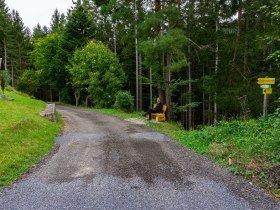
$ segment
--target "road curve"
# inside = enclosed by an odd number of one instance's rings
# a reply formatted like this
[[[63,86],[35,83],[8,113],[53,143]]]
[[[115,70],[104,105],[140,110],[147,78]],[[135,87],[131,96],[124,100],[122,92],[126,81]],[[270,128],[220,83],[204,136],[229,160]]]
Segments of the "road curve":
[[[47,158],[44,162],[10,187],[0,191],[0,209],[86,209],[195,209],[199,210],[206,209],[220,210],[269,209],[280,209],[279,205],[262,190],[249,184],[246,180],[233,175],[226,169],[218,166],[204,157],[185,149],[170,138],[146,128],[116,117],[94,112],[62,106],[58,106],[57,110],[62,113],[65,124],[63,135],[57,138],[56,142],[59,147],[55,153]]]

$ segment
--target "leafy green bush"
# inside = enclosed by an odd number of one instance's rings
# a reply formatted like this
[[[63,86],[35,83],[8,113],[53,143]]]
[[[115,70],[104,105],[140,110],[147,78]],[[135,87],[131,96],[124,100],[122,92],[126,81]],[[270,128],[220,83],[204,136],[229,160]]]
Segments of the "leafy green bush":
[[[117,93],[121,88],[125,80],[125,74],[118,62],[117,58],[111,50],[101,43],[95,42],[91,42],[83,48],[76,50],[69,66],[68,67],[71,76],[72,84],[74,87],[75,91],[81,92],[85,91],[90,94],[96,107],[101,108],[105,108],[112,107],[115,101],[115,97]]]
[[[129,92],[118,92],[116,96],[116,99],[114,107],[117,109],[119,109],[126,112],[131,112],[133,111],[134,103],[134,99]]]

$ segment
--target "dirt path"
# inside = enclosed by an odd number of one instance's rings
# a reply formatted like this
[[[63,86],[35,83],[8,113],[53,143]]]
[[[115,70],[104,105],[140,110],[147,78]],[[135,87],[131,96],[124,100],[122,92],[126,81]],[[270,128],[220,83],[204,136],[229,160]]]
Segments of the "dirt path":
[[[171,139],[161,134],[152,131],[146,128],[118,118],[94,112],[59,106],[58,111],[62,113],[66,125],[62,136],[56,139],[60,149],[43,164],[30,174],[7,189],[0,191],[0,209],[142,209],[211,209],[215,210],[252,209],[280,209],[280,206],[276,203],[260,189],[252,186],[246,181],[233,175],[229,171],[214,164],[205,158],[183,148]]]

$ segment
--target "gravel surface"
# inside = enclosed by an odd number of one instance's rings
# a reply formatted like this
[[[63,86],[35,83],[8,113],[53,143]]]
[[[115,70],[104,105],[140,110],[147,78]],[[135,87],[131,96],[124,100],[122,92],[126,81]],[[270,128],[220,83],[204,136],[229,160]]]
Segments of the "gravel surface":
[[[100,209],[211,209],[215,210],[274,209],[280,209],[279,205],[262,190],[249,184],[246,180],[233,175],[226,169],[218,166],[210,161],[206,157],[195,154],[179,145],[173,140],[159,133],[151,131],[143,126],[108,115],[61,106],[56,109],[62,113],[65,124],[63,135],[57,138],[57,152],[49,157],[38,166],[10,187],[0,191],[0,209]]]

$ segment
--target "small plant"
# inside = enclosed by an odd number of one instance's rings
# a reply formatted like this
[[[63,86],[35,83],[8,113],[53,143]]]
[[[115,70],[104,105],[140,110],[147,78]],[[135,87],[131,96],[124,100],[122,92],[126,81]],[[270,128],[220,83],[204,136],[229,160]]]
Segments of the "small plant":
[[[133,111],[134,103],[134,99],[129,92],[118,92],[116,96],[116,99],[114,107],[117,109],[127,112],[131,112]]]

